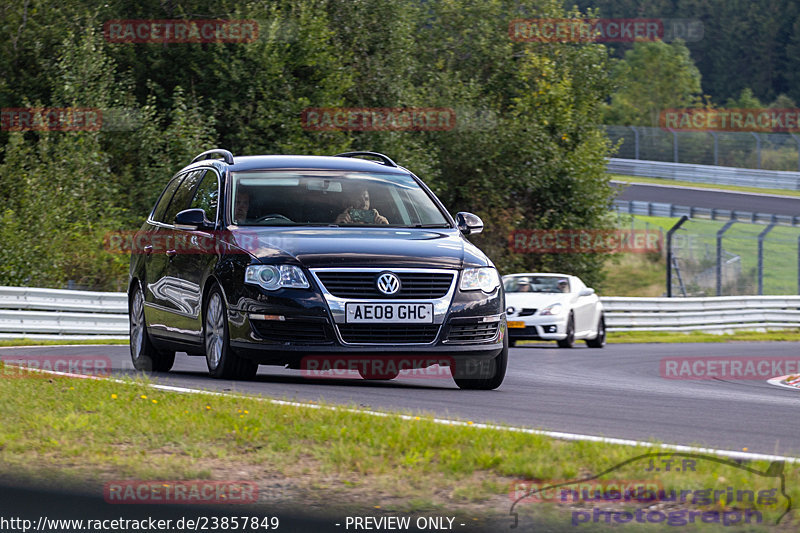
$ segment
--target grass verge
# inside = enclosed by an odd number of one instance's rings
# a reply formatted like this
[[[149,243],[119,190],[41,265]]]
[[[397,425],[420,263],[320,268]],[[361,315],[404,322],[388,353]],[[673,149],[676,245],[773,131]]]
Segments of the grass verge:
[[[483,525],[497,523],[498,529],[507,529],[513,499],[523,498],[516,508],[524,519],[568,526],[578,508],[587,512],[600,505],[607,510],[661,509],[665,511],[732,511],[752,506],[738,500],[724,501],[715,495],[707,502],[632,502],[584,501],[570,504],[532,503],[524,500],[531,484],[580,479],[599,474],[651,450],[598,443],[561,441],[538,435],[503,430],[438,424],[419,413],[412,420],[332,409],[279,404],[250,398],[182,394],[149,388],[148,381],[117,382],[32,375],[0,367],[0,375],[8,375],[0,388],[0,465],[4,474],[64,485],[79,485],[100,491],[104,482],[115,480],[230,480],[258,482],[261,505],[294,500],[306,507],[324,504],[329,511],[367,510],[372,514],[448,512]],[[758,506],[765,524],[772,524],[783,512],[788,498],[800,499],[800,470],[796,464],[785,466],[786,495],[780,494],[780,480],[752,474],[735,465],[698,458],[694,468],[653,470],[649,458],[640,458],[599,478],[607,484],[627,480],[680,491],[741,489],[756,491],[779,490],[775,502]],[[754,461],[747,466],[766,472],[768,464]]]

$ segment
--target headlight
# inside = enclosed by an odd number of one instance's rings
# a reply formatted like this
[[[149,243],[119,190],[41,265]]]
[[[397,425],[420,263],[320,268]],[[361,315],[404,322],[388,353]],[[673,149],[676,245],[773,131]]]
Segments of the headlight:
[[[542,309],[539,313],[541,315],[558,315],[562,313],[563,307],[561,303],[554,303]]]
[[[466,269],[462,272],[460,284],[460,290],[464,291],[475,290],[481,290],[487,293],[490,293],[500,286],[500,279],[496,269],[492,267],[483,267],[481,268],[472,268]]]
[[[282,288],[309,288],[310,285],[302,270],[298,266],[284,265],[251,265],[247,267],[245,274],[245,283],[258,285],[267,290],[276,290]]]

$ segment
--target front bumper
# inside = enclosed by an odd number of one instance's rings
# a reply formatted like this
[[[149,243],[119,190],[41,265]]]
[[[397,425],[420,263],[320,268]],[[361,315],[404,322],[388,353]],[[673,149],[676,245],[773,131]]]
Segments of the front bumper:
[[[315,276],[311,279],[312,289],[286,289],[269,292],[255,286],[236,286],[228,293],[230,345],[242,356],[261,364],[287,365],[291,368],[299,368],[307,356],[393,356],[466,358],[470,360],[493,359],[503,350],[507,333],[503,294],[500,288],[489,294],[478,291],[458,291],[456,274],[451,287],[445,297],[432,301],[435,319],[431,324],[348,324],[343,311],[347,302],[364,303],[364,299],[332,298]],[[397,299],[393,302],[410,302],[414,301]]]
[[[567,322],[567,315],[549,315],[547,316],[536,316],[520,318],[512,316],[508,317],[508,330],[509,340],[562,340],[566,338]],[[517,327],[522,324],[525,327]]]

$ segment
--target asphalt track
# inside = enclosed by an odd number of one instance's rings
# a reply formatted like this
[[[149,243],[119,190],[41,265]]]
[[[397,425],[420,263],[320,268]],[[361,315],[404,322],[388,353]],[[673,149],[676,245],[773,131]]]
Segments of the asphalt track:
[[[357,379],[324,379],[303,377],[301,371],[262,366],[255,381],[214,380],[208,377],[204,358],[178,354],[173,371],[154,375],[158,382],[190,388],[256,394],[299,401],[316,401],[388,411],[410,411],[443,417],[591,435],[711,447],[721,449],[800,457],[800,433],[795,422],[800,405],[800,391],[773,386],[763,380],[674,380],[661,377],[660,361],[672,357],[751,357],[800,358],[800,343],[739,342],[692,344],[611,344],[600,350],[579,345],[572,349],[560,349],[549,343],[511,348],[507,378],[497,391],[460,391],[449,377],[401,378],[388,382],[374,382]],[[127,345],[109,346],[65,346],[0,348],[0,359],[24,356],[108,356],[115,375],[133,375]]]
[[[634,183],[629,185],[616,181],[611,183],[617,188],[622,189],[617,198],[621,200],[655,202],[694,207],[724,209],[760,213],[794,216],[800,215],[800,197],[796,197],[725,191],[716,189],[709,189],[663,185]]]

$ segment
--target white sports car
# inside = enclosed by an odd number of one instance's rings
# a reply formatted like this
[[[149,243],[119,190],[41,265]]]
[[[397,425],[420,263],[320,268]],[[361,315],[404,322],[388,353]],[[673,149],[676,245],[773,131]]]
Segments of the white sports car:
[[[509,340],[511,347],[518,340],[555,340],[561,348],[571,348],[576,340],[584,340],[589,347],[602,348],[605,344],[606,332],[602,305],[593,288],[588,288],[578,277],[564,274],[546,273],[521,273],[502,277],[505,293]]]

